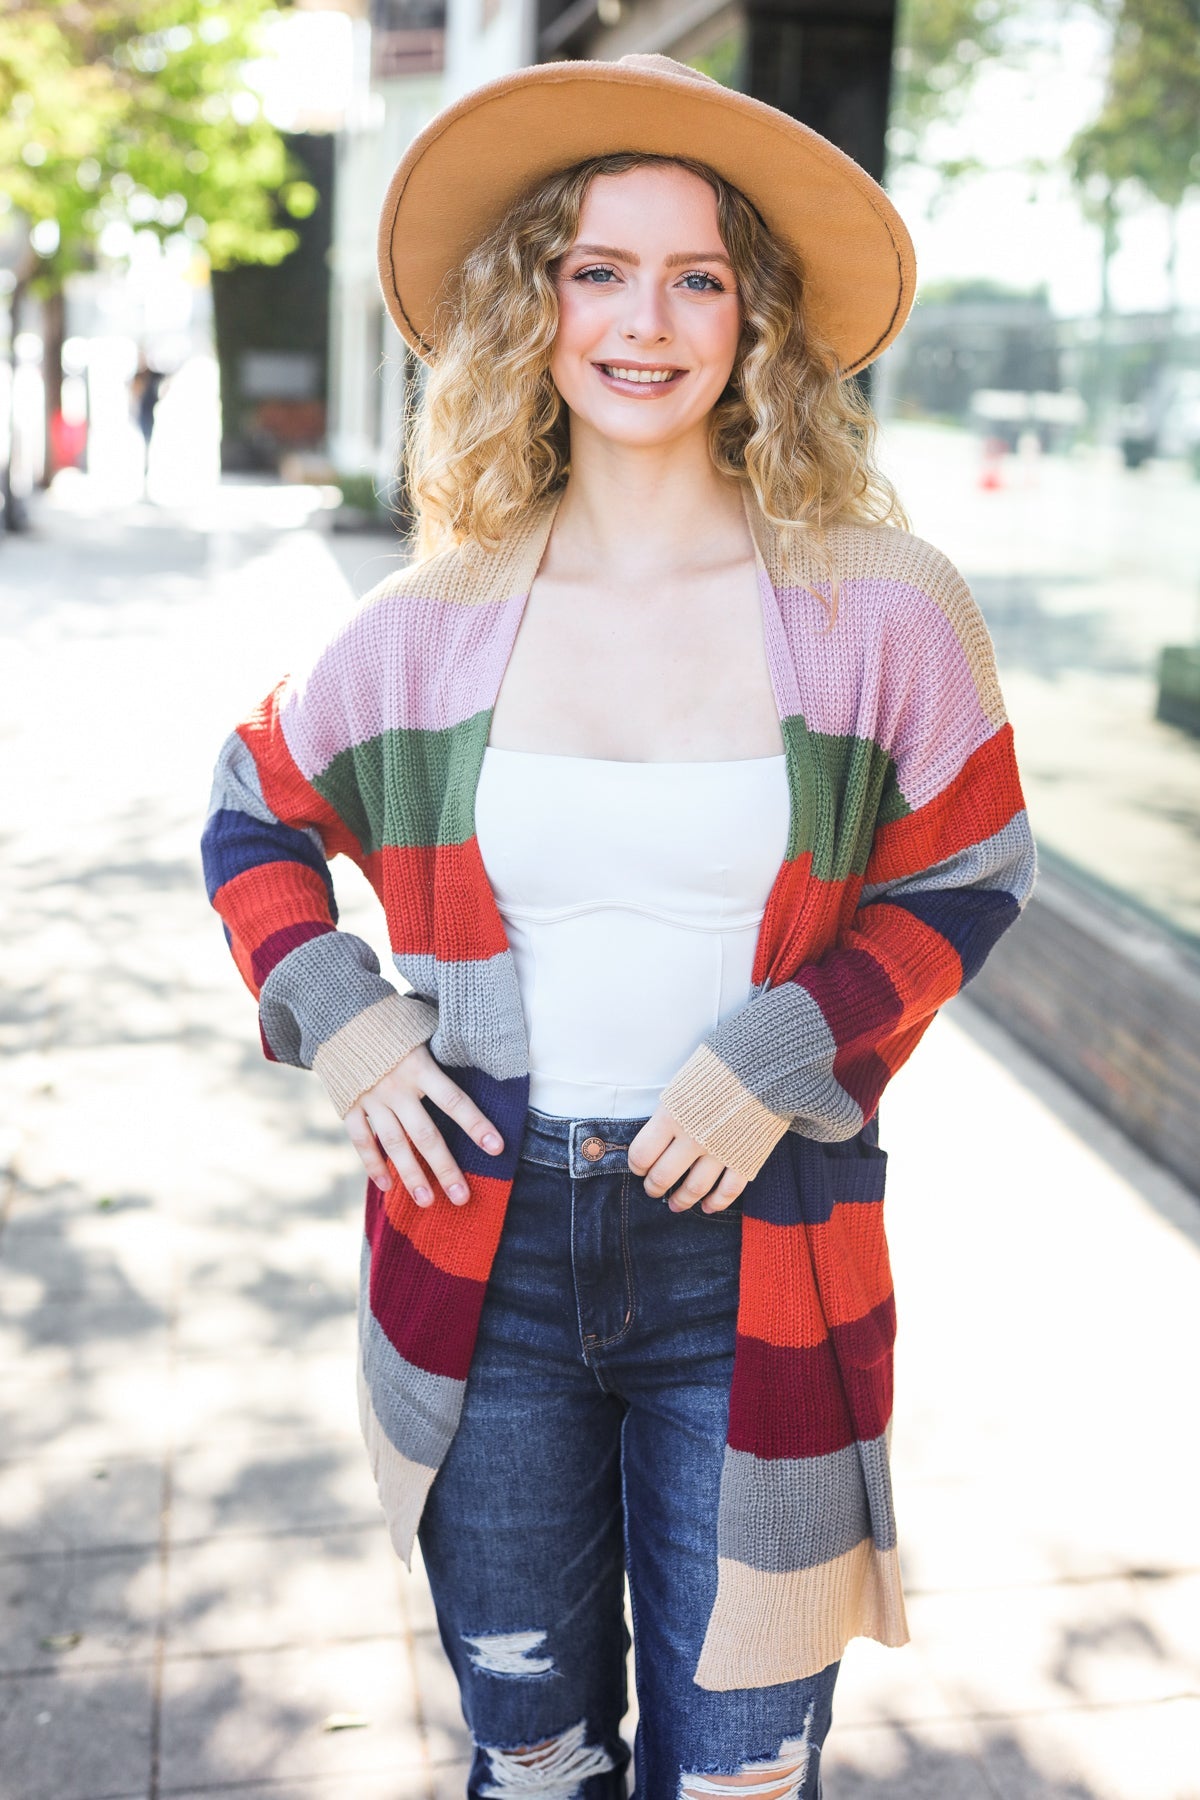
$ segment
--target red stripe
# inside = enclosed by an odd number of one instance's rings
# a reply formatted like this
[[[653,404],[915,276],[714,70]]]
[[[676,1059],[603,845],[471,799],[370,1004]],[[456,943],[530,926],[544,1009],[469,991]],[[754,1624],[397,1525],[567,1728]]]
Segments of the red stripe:
[[[393,952],[421,955],[434,955],[433,906],[433,879],[436,851],[429,847],[406,848],[386,846],[371,855],[364,864],[367,877],[381,896],[387,917],[390,946]]]
[[[1001,831],[1025,805],[1014,754],[1011,724],[1005,724],[968,757],[959,773],[936,797],[905,817],[883,825],[876,831],[865,878],[870,883],[890,881],[920,873]]]
[[[458,1207],[446,1201],[424,1158],[415,1153],[436,1197],[432,1206],[419,1208],[405,1185],[398,1180],[382,1197],[390,1223],[419,1250],[427,1262],[444,1273],[474,1281],[486,1281],[498,1243],[512,1180],[464,1170],[470,1199]]]
[[[255,762],[265,802],[282,822],[298,827],[315,826],[321,833],[328,858],[341,852],[360,862],[362,853],[357,839],[333,808],[304,777],[290,754],[280,722],[278,705],[287,683],[280,683],[237,729]]]
[[[434,890],[437,955],[444,961],[486,960],[507,949],[507,938],[484,867],[475,835],[460,844],[438,847]]]
[[[257,997],[261,983],[255,974],[255,955],[275,937],[290,928],[312,925],[327,930],[333,928],[327,888],[317,871],[291,860],[256,865],[227,881],[213,895],[213,904],[232,934],[235,959],[243,977]]]
[[[436,847],[385,847],[366,860],[367,876],[384,897],[392,951],[410,955],[436,955],[442,962],[486,960],[507,948],[507,939],[484,867],[476,838],[472,837],[461,844]]]

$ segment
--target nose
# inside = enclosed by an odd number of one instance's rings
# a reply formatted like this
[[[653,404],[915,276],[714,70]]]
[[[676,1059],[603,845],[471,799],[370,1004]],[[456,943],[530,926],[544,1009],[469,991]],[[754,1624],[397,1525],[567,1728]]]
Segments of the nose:
[[[626,342],[660,345],[668,341],[671,335],[670,322],[665,298],[655,282],[631,283],[626,312],[621,324],[621,336]]]

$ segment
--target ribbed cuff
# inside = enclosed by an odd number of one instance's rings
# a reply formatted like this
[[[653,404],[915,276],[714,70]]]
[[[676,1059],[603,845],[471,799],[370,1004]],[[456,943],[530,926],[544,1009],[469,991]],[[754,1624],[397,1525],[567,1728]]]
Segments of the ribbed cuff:
[[[707,1045],[701,1044],[663,1090],[659,1102],[705,1150],[745,1179],[753,1179],[789,1125],[789,1120],[771,1111],[752,1095]]]
[[[392,993],[358,1013],[317,1049],[312,1065],[327,1090],[340,1117],[344,1117],[357,1101],[419,1044],[430,1040],[437,1026],[438,1009],[414,995],[400,995]]]

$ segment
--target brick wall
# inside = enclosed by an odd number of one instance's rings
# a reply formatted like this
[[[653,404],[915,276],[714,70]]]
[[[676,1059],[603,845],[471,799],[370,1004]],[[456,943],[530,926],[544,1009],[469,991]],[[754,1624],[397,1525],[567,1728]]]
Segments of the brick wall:
[[[1158,922],[1091,884],[1043,852],[1037,888],[1021,920],[1004,936],[966,993],[1110,1117],[1123,1131],[1200,1194],[1200,954]]]

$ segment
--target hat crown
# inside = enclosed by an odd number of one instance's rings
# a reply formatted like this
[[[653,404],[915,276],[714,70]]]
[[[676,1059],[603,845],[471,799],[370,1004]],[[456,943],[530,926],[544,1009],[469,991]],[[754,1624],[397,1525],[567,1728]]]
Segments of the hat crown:
[[[629,53],[618,59],[617,66],[643,71],[652,74],[720,86],[713,77],[661,53]]]

